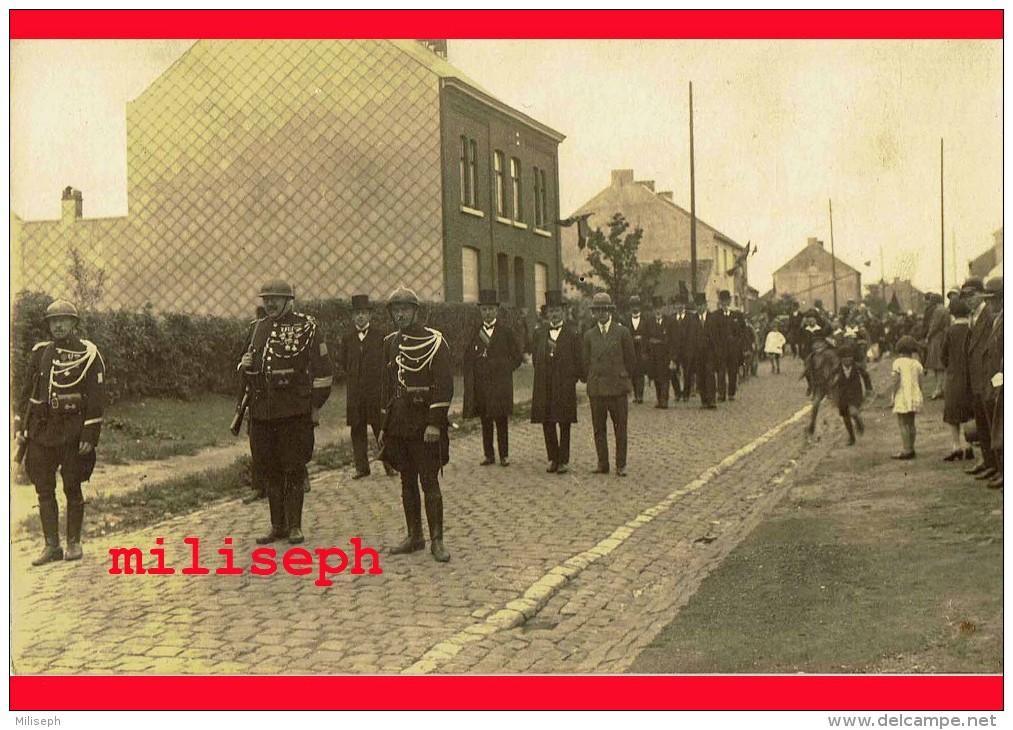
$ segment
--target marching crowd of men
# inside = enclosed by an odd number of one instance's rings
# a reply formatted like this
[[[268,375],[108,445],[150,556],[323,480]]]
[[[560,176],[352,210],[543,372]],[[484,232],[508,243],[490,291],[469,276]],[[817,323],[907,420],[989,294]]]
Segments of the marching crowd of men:
[[[620,318],[609,293],[598,293],[591,299],[589,323],[576,320],[559,291],[547,291],[540,324],[526,343],[501,319],[498,292],[483,289],[477,302],[481,318],[463,341],[463,417],[481,420],[484,465],[509,466],[509,421],[513,411],[513,374],[530,350],[534,372],[530,422],[542,424],[549,474],[569,472],[572,424],[577,420],[577,382],[586,382],[599,475],[612,472],[606,423],[612,420],[615,442],[615,474],[626,477],[628,402],[645,403],[645,381],[653,382],[656,409],[698,395],[704,410],[737,397],[739,378],[755,374],[764,339],[770,330],[782,330],[791,349],[802,357],[827,338],[863,359],[888,343],[875,338],[883,323],[852,302],[833,318],[818,303],[809,311],[780,318],[763,315],[751,322],[732,307],[729,291],[719,292],[717,309],[709,310],[705,293],[673,298],[667,305],[658,297],[646,311],[639,297],[631,296],[628,313]],[[341,361],[347,378],[346,419],[352,441],[355,480],[369,475],[368,434],[371,430],[387,475],[400,474],[407,537],[389,552],[402,555],[426,548],[421,511],[424,502],[432,556],[441,563],[450,559],[443,541],[443,502],[438,475],[449,459],[449,409],[454,393],[450,346],[443,334],[419,321],[420,300],[412,290],[400,286],[385,304],[395,330],[384,338],[372,323],[373,305],[365,294],[351,297],[353,330],[342,339]],[[319,413],[331,393],[332,367],[326,343],[313,317],[293,311],[294,290],[286,281],[272,280],[260,289],[264,315],[253,322],[238,368],[245,385],[232,432],[237,433],[247,412],[254,488],[268,498],[270,529],[256,543],[303,543],[302,514]],[[94,344],[77,336],[79,316],[73,304],[57,299],[45,312],[52,339],[35,345],[16,413],[18,455],[38,494],[45,548],[33,565],[81,558],[82,486],[93,470],[105,402],[103,360]],[[967,472],[1002,483],[1001,450],[1002,276],[983,283],[972,277],[951,299],[948,316],[960,323],[961,305],[972,312],[969,330],[956,358],[967,376],[961,387],[970,395],[966,418],[976,420],[983,459]],[[67,501],[67,552],[60,545],[55,487],[59,468]],[[929,351],[940,332],[950,336],[941,314],[926,312],[923,342]]]

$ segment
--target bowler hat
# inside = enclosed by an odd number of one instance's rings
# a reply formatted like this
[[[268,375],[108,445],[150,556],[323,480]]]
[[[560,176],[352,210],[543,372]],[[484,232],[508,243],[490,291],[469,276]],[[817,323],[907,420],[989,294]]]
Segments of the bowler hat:
[[[980,293],[984,291],[984,286],[981,277],[971,276],[966,279],[961,287],[961,294]]]
[[[365,310],[370,309],[371,306],[369,300],[369,296],[366,294],[356,294],[351,296],[351,310]]]
[[[565,306],[566,302],[564,301],[562,291],[558,290],[549,290],[545,292],[545,306]]]
[[[731,295],[728,290],[721,290],[718,294],[718,301],[731,301]]]
[[[595,293],[592,299],[591,306],[592,309],[613,309],[615,308],[610,295],[606,292]]]
[[[984,287],[986,295],[990,297],[993,296],[1002,296],[1003,292],[1003,275],[997,275],[989,278],[985,283]]]
[[[482,289],[479,293],[478,305],[500,305],[498,293],[495,289]]]
[[[639,295],[631,295],[629,302],[630,306],[640,306],[642,302]]]

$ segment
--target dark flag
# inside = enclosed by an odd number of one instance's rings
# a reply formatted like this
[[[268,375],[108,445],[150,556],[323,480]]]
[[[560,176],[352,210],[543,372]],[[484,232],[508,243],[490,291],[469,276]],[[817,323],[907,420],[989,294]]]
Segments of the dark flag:
[[[582,250],[586,247],[588,239],[591,233],[590,226],[587,220],[593,213],[586,213],[581,215],[572,217],[558,221],[559,226],[569,227],[576,223],[578,228],[578,249]]]
[[[751,241],[747,243],[745,251],[741,254],[735,256],[733,267],[726,271],[726,275],[733,276],[742,272],[745,263],[750,254]]]

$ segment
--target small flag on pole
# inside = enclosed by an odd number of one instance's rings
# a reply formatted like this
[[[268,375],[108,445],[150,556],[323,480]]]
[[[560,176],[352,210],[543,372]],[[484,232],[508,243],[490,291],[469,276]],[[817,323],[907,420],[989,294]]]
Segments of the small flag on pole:
[[[582,250],[586,247],[591,231],[588,219],[593,213],[586,213],[581,215],[572,217],[558,221],[559,226],[569,227],[576,223],[578,235],[578,249]]]

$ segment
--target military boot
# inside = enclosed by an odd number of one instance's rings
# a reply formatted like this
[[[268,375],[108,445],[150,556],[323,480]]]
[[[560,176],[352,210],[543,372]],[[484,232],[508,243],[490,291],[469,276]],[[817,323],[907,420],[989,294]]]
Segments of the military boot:
[[[422,528],[421,507],[417,486],[410,490],[402,489],[402,499],[408,533],[407,537],[400,543],[388,551],[393,555],[412,553],[424,549],[425,541]]]
[[[67,550],[64,558],[69,561],[78,560],[82,559],[83,553],[81,542],[81,534],[83,521],[84,507],[83,502],[74,503],[68,501],[67,510]]]
[[[284,502],[283,494],[273,484],[267,488],[267,496],[269,505],[270,517],[272,526],[270,532],[266,535],[256,538],[256,543],[262,545],[272,543],[284,539],[288,537],[288,530],[286,524]]]
[[[294,479],[290,477],[290,481],[287,486],[288,487],[285,499],[285,515],[288,528],[288,540],[290,544],[298,544],[304,542],[305,538],[301,530],[301,520],[307,479]]]
[[[431,552],[435,560],[439,562],[446,562],[450,560],[450,555],[446,550],[443,544],[443,505],[442,494],[438,493],[425,494],[426,512],[431,541]]]
[[[54,497],[51,501],[40,501],[39,505],[40,511],[40,518],[45,539],[45,547],[39,558],[32,562],[32,566],[40,566],[50,562],[61,561],[64,555],[59,538],[59,531],[58,506]]]

